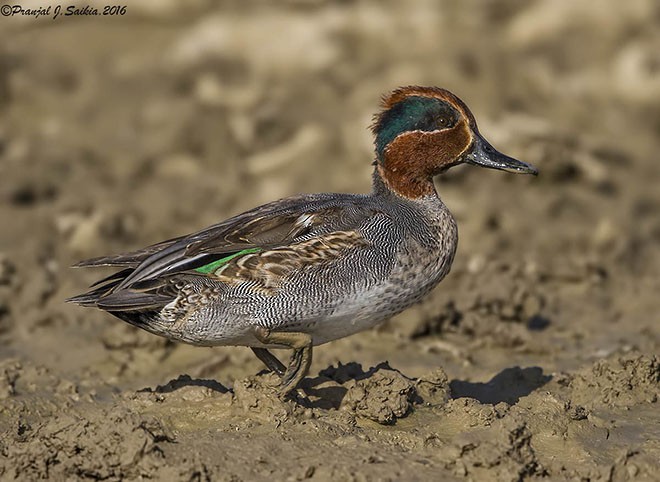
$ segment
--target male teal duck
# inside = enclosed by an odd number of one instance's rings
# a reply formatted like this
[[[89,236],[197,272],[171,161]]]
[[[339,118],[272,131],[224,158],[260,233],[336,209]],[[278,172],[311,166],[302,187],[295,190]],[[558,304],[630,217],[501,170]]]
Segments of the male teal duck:
[[[457,223],[436,192],[432,177],[461,162],[518,173],[538,174],[533,166],[499,153],[480,135],[473,114],[459,98],[442,88],[410,86],[395,90],[383,99],[381,112],[374,117],[375,155],[372,192],[368,194],[305,194],[271,202],[190,235],[174,238],[131,253],[91,259],[77,263],[76,267],[113,266],[124,269],[96,283],[91,291],[67,300],[83,306],[97,307],[141,329],[167,338],[201,346],[232,345],[249,346],[263,363],[281,377],[280,393],[285,396],[305,377],[311,363],[312,346],[335,340],[372,327],[411,306],[435,287],[449,272],[457,246]],[[269,350],[273,348],[290,348],[294,351],[286,368]]]

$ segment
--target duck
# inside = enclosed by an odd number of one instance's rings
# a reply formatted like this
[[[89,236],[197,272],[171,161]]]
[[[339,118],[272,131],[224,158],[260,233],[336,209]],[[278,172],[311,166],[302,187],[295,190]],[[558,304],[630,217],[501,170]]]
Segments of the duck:
[[[269,370],[279,375],[278,393],[284,398],[291,394],[309,372],[313,347],[372,328],[420,301],[449,273],[457,249],[458,235],[456,221],[435,190],[434,177],[461,163],[522,174],[538,175],[536,167],[498,152],[479,132],[474,116],[465,103],[450,91],[437,87],[405,86],[385,95],[371,127],[375,148],[371,192],[367,194],[331,193],[301,194],[267,203],[194,233],[163,241],[133,252],[94,258],[79,262],[74,267],[114,266],[118,271],[92,285],[90,291],[66,300],[84,307],[95,307],[153,334],[197,346],[248,346]],[[274,349],[292,349],[287,365],[269,351]]]

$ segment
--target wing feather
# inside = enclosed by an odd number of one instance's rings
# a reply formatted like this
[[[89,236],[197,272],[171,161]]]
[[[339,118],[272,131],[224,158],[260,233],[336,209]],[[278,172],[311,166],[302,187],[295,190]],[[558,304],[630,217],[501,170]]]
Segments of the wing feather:
[[[352,228],[373,214],[373,210],[365,209],[359,201],[362,197],[354,195],[309,195],[282,200],[262,206],[188,236],[182,238],[146,259],[116,287],[115,291],[120,290],[135,282],[177,272],[185,271],[190,268],[246,249],[259,248],[268,249],[289,244],[312,236],[316,233],[329,230],[333,225],[348,225]],[[346,215],[347,205],[353,207],[351,216]]]
[[[275,286],[282,277],[298,265],[336,256],[336,251],[359,245],[357,230],[367,220],[381,211],[365,205],[363,195],[316,194],[289,198],[264,205],[193,234],[171,239],[131,253],[98,258],[81,262],[76,266],[126,266],[126,269],[101,281],[106,284],[71,300],[87,305],[94,304],[105,310],[143,310],[160,306],[172,299],[172,294],[163,292],[156,280],[170,278],[177,273],[193,273],[194,269],[244,250],[249,253],[234,259],[225,267],[213,270],[202,276],[216,276],[226,281],[231,277],[245,280],[258,274],[266,285]],[[251,263],[258,263],[252,275],[247,272]],[[157,283],[150,288],[141,290],[139,286],[148,286],[150,279]],[[257,256],[252,262],[246,258]]]
[[[181,236],[154,244],[136,251],[107,256],[97,257],[81,261],[71,266],[75,268],[86,267],[111,266],[125,266],[130,268],[134,268],[147,258],[182,239]]]

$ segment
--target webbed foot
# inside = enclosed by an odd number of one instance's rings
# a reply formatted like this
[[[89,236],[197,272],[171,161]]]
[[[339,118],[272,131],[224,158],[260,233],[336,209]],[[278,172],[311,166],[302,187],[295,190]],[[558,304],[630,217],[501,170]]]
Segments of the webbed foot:
[[[271,370],[281,376],[280,394],[280,398],[285,398],[291,391],[295,389],[299,382],[306,376],[312,361],[312,338],[309,334],[297,332],[275,332],[263,327],[257,327],[255,330],[255,336],[262,343],[280,345],[293,349],[293,353],[286,369],[283,364],[265,348],[252,348],[253,351],[262,362]]]

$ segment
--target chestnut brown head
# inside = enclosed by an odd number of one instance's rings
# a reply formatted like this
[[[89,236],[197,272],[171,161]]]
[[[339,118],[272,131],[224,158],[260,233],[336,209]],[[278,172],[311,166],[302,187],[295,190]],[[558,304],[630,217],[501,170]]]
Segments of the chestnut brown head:
[[[537,168],[498,152],[480,134],[473,115],[465,104],[451,92],[435,87],[401,87],[383,99],[382,111],[375,116],[372,128],[375,138],[377,169],[384,182],[399,195],[412,198],[435,194],[432,178],[452,166],[465,162],[479,166],[519,173],[538,174]]]

